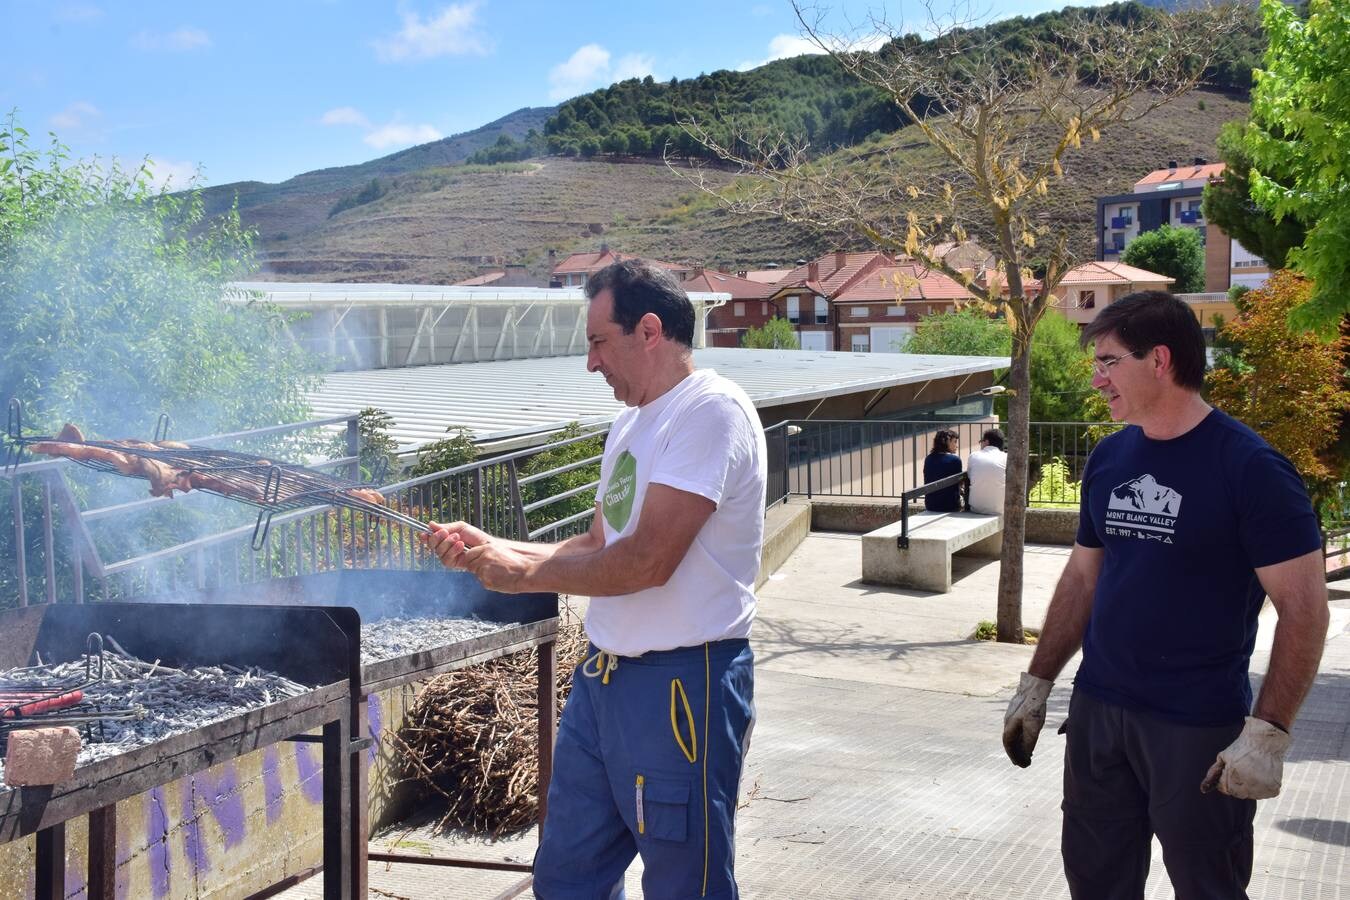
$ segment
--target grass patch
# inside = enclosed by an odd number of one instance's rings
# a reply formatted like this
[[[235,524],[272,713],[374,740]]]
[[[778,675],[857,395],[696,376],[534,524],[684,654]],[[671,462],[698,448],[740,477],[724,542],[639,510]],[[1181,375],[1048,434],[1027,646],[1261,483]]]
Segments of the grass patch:
[[[987,620],[982,620],[977,625],[972,635],[972,639],[986,641],[995,641],[997,637],[997,626],[995,622]],[[1038,643],[1040,629],[1023,627],[1023,643],[1030,645]]]

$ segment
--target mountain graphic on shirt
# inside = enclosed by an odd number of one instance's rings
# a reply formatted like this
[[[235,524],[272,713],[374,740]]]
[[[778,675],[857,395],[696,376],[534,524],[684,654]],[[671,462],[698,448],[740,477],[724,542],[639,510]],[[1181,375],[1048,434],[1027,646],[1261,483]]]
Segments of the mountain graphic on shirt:
[[[1182,497],[1178,492],[1157,482],[1153,475],[1145,474],[1122,484],[1113,489],[1108,504],[1108,509],[1153,513],[1174,517],[1178,515]]]

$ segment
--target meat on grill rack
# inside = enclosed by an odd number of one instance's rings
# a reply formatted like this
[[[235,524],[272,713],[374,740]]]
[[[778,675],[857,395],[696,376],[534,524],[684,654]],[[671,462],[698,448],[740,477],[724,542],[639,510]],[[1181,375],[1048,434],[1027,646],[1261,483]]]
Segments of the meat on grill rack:
[[[23,436],[21,416],[11,405],[8,436],[21,453],[25,448],[35,453],[66,458],[92,469],[146,479],[150,484],[150,494],[171,498],[175,492],[199,490],[256,506],[260,511],[254,534],[254,547],[262,548],[273,512],[295,510],[326,504],[338,506],[395,521],[423,533],[430,531],[427,524],[390,508],[379,490],[294,464],[278,462],[252,454],[192,445],[175,441],[87,440],[78,427],[68,423],[55,437]]]

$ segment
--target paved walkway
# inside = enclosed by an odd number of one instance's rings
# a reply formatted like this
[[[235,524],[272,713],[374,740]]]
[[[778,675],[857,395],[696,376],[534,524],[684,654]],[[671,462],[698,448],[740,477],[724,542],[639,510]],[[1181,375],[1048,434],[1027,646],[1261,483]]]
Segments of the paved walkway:
[[[1004,757],[999,739],[1003,709],[1032,648],[971,641],[977,622],[994,618],[998,562],[957,559],[954,590],[944,596],[878,588],[858,583],[860,548],[858,536],[814,533],[762,589],[756,631],[758,724],[754,735],[738,829],[738,879],[746,898],[1066,898],[1058,850],[1062,739],[1054,733],[1067,705],[1069,677],[1062,678],[1052,696],[1049,721],[1032,768],[1017,770]],[[1350,590],[1334,592],[1333,621],[1321,674],[1298,722],[1281,797],[1259,806],[1253,898],[1350,898]],[[372,864],[372,896],[418,898],[494,897],[519,879],[508,874]],[[417,828],[381,840],[404,851],[529,860],[535,844],[532,834],[495,844],[443,838]],[[1039,624],[1068,548],[1030,546],[1026,552],[1025,623]],[[1148,897],[1172,897],[1156,846]],[[1264,671],[1273,615],[1267,608],[1252,670]],[[319,897],[318,879],[287,892],[286,897]],[[639,863],[628,877],[628,897],[642,897]]]

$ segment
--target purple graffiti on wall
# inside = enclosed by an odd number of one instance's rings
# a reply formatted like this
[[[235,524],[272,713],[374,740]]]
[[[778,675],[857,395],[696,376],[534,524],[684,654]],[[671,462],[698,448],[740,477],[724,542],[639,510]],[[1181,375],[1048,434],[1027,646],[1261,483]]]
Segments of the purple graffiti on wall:
[[[183,788],[182,813],[185,855],[191,871],[196,875],[210,867],[210,863],[201,829],[201,820],[195,801],[198,790],[198,776],[190,776]]]
[[[369,760],[373,763],[377,758],[381,733],[383,729],[383,714],[381,701],[377,694],[371,693],[368,698],[367,712],[368,716],[368,732],[373,741],[368,751]]]
[[[279,752],[277,746],[268,746],[264,751],[262,772],[263,776],[266,818],[269,825],[277,821],[281,816],[284,797],[282,780],[279,761]]]
[[[146,838],[149,851],[151,890],[156,899],[168,897],[171,868],[171,859],[168,850],[168,818],[165,805],[164,790],[162,786],[150,790],[147,806],[148,817]]]
[[[235,763],[229,762],[198,776],[196,783],[201,798],[220,828],[226,848],[232,848],[244,840],[246,828],[246,816],[242,794],[238,788],[238,777]]]
[[[323,801],[322,765],[314,760],[311,754],[311,744],[299,742],[294,745],[298,774],[303,795],[309,802],[317,804]]]
[[[80,864],[80,860],[74,859],[67,855],[65,870],[65,900],[78,900],[87,896],[87,884],[85,878],[85,872]]]

